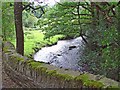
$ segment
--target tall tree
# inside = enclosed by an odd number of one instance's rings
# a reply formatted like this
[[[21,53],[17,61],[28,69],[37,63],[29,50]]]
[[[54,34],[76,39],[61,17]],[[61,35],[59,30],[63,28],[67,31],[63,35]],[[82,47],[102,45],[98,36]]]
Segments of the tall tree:
[[[22,19],[22,12],[23,8],[22,5],[22,0],[21,1],[21,2],[17,2],[17,0],[15,0],[14,5],[14,10],[15,22],[16,36],[16,49],[19,54],[24,55],[24,36],[23,32]]]
[[[118,41],[120,37],[120,24],[119,26],[120,22],[120,2],[119,0],[117,11],[118,15],[117,13],[117,21],[118,19],[117,24],[117,29],[119,37],[118,35]],[[120,43],[118,43],[119,44],[120,46]]]
[[[15,0],[14,5],[14,14],[15,22],[16,36],[16,50],[19,54],[24,55],[24,35],[23,31],[22,18],[22,11],[25,10],[29,10],[35,14],[37,13],[36,10],[39,10],[41,12],[39,16],[38,14],[39,19],[42,15],[43,14],[45,13],[43,9],[43,7],[39,6],[40,7],[35,7],[31,4],[33,3],[29,3],[26,5],[22,4],[22,0]]]

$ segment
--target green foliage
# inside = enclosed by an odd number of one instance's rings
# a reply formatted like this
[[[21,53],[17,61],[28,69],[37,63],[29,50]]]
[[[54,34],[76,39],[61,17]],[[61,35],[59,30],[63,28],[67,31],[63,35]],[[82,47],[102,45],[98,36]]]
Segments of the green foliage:
[[[32,14],[26,11],[23,11],[23,25],[26,27],[35,27],[37,24],[38,19]]]
[[[118,50],[120,44],[119,41],[120,33],[119,35],[120,28],[120,24],[119,26],[120,20],[120,5],[114,8],[117,15],[109,19],[113,21],[114,22],[110,23],[107,20],[108,17],[113,15],[114,14],[110,11],[107,17],[107,14],[103,15],[103,12],[106,13],[106,10],[111,7],[107,7],[110,5],[116,5],[115,6],[118,4],[115,2],[110,2],[108,3],[109,5],[103,5],[106,3],[98,3],[100,2],[95,3],[95,4],[100,6],[101,10],[98,12],[96,8],[93,9],[94,13],[93,12],[94,16],[85,16],[87,15],[80,16],[80,20],[77,18],[79,18],[77,14],[77,2],[64,2],[66,3],[62,3],[62,5],[56,4],[54,7],[46,9],[46,13],[39,20],[36,18],[29,12],[24,11],[23,14],[23,25],[26,27],[33,27],[37,25],[35,24],[39,24],[40,28],[40,30],[36,31],[31,28],[32,29],[25,30],[24,34],[25,36],[25,55],[27,55],[34,52],[33,50],[35,46],[39,51],[39,49],[45,46],[49,46],[54,44],[60,39],[64,37],[65,38],[67,37],[68,39],[73,38],[80,36],[81,32],[80,26],[78,21],[80,21],[82,29],[83,29],[82,34],[87,33],[87,38],[88,43],[85,48],[83,52],[82,59],[79,63],[81,66],[87,65],[88,68],[84,70],[97,74],[101,74],[112,78],[118,81],[118,77],[115,75],[118,75],[118,65],[120,64],[119,57],[119,52],[120,54],[119,48]],[[12,5],[11,7],[9,2],[2,4],[2,24],[3,36],[5,40],[10,40],[14,38],[14,14],[13,10],[14,8]],[[93,13],[83,8],[79,10],[80,14],[89,14]],[[96,24],[94,29],[92,20],[96,20]],[[84,84],[86,85],[89,83],[89,84],[93,84],[97,82],[89,82]],[[36,63],[32,63],[33,67],[36,67],[39,65],[36,66]],[[85,6],[91,10],[92,6]],[[55,73],[54,71],[49,74]],[[86,23],[92,23],[88,25]],[[3,51],[6,51],[5,47]],[[100,14],[98,16],[97,12],[98,13]],[[84,78],[88,78],[86,77],[81,77]],[[15,41],[12,42],[15,43]],[[65,76],[60,76],[63,77]]]
[[[58,35],[54,36],[49,39],[44,39],[45,35],[39,30],[34,30],[32,27],[30,32],[29,28],[24,28],[24,42],[25,46],[24,44],[25,51],[25,55],[28,56],[30,55],[28,54],[32,54],[36,52],[32,49],[34,48],[38,48],[39,51],[41,48],[46,46],[49,45],[49,46],[54,44],[60,39],[64,36],[60,35]],[[15,46],[15,41],[13,40],[12,41],[12,42]],[[26,30],[27,29],[29,30]]]
[[[80,34],[80,32],[78,20],[78,16],[73,14],[72,13],[72,12],[77,13],[76,9],[77,2],[66,2],[61,5],[58,4],[53,7],[48,9],[41,19],[39,19],[39,22],[38,20],[41,29],[45,34],[45,38],[48,38],[52,36],[60,34],[64,35],[69,38],[73,38],[79,36]],[[82,22],[86,22],[84,21],[88,22],[90,20],[82,20]],[[72,8],[71,9],[71,4],[74,7],[76,8]],[[84,11],[80,13],[82,13],[85,11],[83,10]],[[85,17],[80,17],[83,18]]]
[[[83,58],[82,56],[82,61],[79,62],[79,64],[84,66],[84,64],[86,64],[88,68],[86,71],[88,71],[92,73],[104,75],[108,77],[113,79],[118,80],[118,76],[115,75],[118,75],[118,65],[120,64],[119,57],[119,52],[118,47],[119,49],[118,40],[119,35],[118,33],[116,25],[117,21],[115,18],[113,18],[111,19],[115,22],[110,23],[106,21],[105,16],[101,14],[99,14],[99,18],[98,20],[99,24],[97,25],[95,30],[93,30],[91,26],[91,31],[90,29],[88,32],[88,36],[91,37],[86,39],[89,41],[89,45],[84,49]],[[105,9],[106,8],[102,9],[105,10]]]
[[[100,11],[98,12],[96,8],[92,7],[94,8],[94,16],[96,17],[91,16],[87,15],[89,16],[84,15],[80,16],[80,21],[82,29],[82,34],[87,33],[87,38],[88,44],[84,50],[83,56],[79,63],[82,66],[87,65],[88,69],[84,69],[87,71],[97,74],[101,74],[114,79],[118,79],[119,78],[114,76],[119,73],[117,73],[118,66],[120,63],[118,58],[119,54],[118,46],[118,42],[119,32],[118,34],[119,26],[120,26],[117,21],[119,20],[119,15],[117,16],[118,20],[115,19],[117,18],[111,17],[113,18],[109,18],[109,20],[112,20],[112,23],[108,21],[108,16],[113,15],[114,14],[110,11],[108,15],[104,15],[102,11]],[[76,7],[78,3],[76,2],[66,2],[61,5],[58,4],[52,8],[48,8],[48,10],[46,10],[46,14],[43,15],[43,16],[38,22],[42,31],[45,33],[45,38],[48,38],[52,36],[60,34],[66,36],[64,37],[72,38],[76,37],[80,35],[80,29],[81,31],[79,24],[78,16],[74,14],[77,14],[77,7]],[[109,6],[103,2],[104,3],[101,3],[97,2],[96,5],[100,6],[101,9],[106,12],[105,10],[108,10]],[[89,12],[88,10],[82,8],[80,11],[80,14],[90,14],[93,12]],[[95,17],[96,23],[95,29],[92,24],[93,21],[92,21]],[[116,1],[115,3],[110,2],[107,4],[111,5],[115,5],[116,6],[117,5]],[[92,6],[90,6],[86,5],[87,9],[89,7],[91,11]],[[88,25],[85,23],[92,23],[91,24]],[[84,4],[86,3],[81,3]]]
[[[9,5],[11,5],[11,2],[3,2],[2,5],[2,29],[3,39],[6,40],[13,40],[11,39],[15,38],[14,24],[14,7]]]

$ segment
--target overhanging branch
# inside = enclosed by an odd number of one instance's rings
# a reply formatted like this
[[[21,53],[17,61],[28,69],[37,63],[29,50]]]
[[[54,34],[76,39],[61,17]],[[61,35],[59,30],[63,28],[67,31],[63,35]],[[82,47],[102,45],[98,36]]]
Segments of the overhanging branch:
[[[42,6],[36,7],[35,7],[31,5],[33,3],[30,3],[26,5],[22,5],[24,6],[22,10],[28,10],[32,9],[32,13],[36,13],[36,10],[40,10],[42,12],[39,16],[38,18],[40,18],[44,13],[45,15],[45,12]]]

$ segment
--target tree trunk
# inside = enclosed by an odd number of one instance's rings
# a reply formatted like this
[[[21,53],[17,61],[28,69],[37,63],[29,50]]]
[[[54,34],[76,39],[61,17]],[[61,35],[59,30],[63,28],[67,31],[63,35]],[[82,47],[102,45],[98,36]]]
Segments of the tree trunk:
[[[16,50],[19,54],[24,55],[24,36],[22,22],[22,0],[21,2],[17,2],[17,0],[15,0],[14,5],[14,12],[15,22],[16,36]]]
[[[117,25],[118,37],[118,42],[120,38],[120,5],[119,3],[117,10],[117,18],[118,22],[117,20]],[[120,42],[118,43],[119,45],[120,47]]]
[[[94,31],[96,30],[97,20],[96,16],[96,12],[95,9],[96,11],[95,2],[91,2],[91,8],[92,20],[92,27]]]

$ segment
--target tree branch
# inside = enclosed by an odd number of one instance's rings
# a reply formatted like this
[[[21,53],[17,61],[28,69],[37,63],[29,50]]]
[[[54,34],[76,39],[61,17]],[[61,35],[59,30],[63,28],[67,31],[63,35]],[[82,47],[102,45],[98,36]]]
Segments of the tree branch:
[[[30,3],[27,5],[23,5],[23,9],[21,10],[24,10],[30,6],[32,4]]]
[[[90,13],[91,11],[92,10],[88,8],[83,5],[79,5],[83,7],[81,8],[83,8],[89,11]]]
[[[82,15],[85,16],[83,15],[88,16],[93,16],[90,14],[80,14],[78,15]],[[72,12],[72,14],[77,15],[79,14]]]
[[[45,15],[45,13],[42,6],[36,7],[31,6],[31,3],[27,4],[29,5],[22,5],[24,6],[22,10],[23,12],[23,10],[28,10],[32,9],[32,13],[36,13],[36,11],[34,11],[40,9],[42,12],[38,18],[40,18],[44,13]],[[28,8],[29,9],[27,9],[27,8]]]

